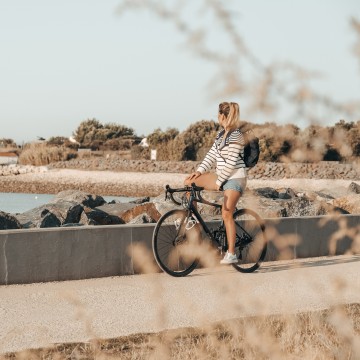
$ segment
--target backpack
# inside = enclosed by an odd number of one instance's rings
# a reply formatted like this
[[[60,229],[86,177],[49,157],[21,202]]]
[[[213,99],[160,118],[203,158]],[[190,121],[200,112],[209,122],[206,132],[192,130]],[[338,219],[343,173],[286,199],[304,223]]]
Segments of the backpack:
[[[260,151],[259,139],[255,136],[253,131],[252,130],[248,130],[244,132],[243,132],[239,129],[235,129],[240,131],[244,138],[245,143],[244,148],[244,157],[243,157],[239,154],[243,161],[244,161],[246,168],[250,168],[254,167],[257,163],[259,159]],[[218,139],[224,134],[225,130],[223,130],[217,135],[216,139]],[[227,138],[230,136],[231,132],[229,132],[227,136]]]
[[[259,139],[255,136],[252,130],[248,130],[248,131],[242,133],[243,136],[245,141],[244,152],[244,157],[240,156],[244,162],[246,166],[246,167],[250,168],[254,167],[257,163],[259,159],[260,151]]]

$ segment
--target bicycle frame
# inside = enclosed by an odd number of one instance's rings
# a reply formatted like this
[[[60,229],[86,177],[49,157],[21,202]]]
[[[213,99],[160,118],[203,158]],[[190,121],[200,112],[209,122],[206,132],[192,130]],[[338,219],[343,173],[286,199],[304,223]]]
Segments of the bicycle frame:
[[[199,203],[222,209],[222,205],[221,204],[209,202],[200,195],[200,191],[204,189],[198,187],[193,183],[192,186],[188,188],[176,189],[176,192],[189,192],[190,194],[188,201],[188,204],[186,208],[188,210],[188,214],[193,213],[198,221],[201,225],[205,232],[208,236],[210,240],[218,246],[221,245],[214,237],[212,232],[207,225],[198,211],[194,203]],[[168,191],[172,194],[170,187],[167,186],[166,189]],[[220,227],[225,223],[221,220]],[[172,198],[171,194],[170,197],[173,201],[173,202],[178,203]]]

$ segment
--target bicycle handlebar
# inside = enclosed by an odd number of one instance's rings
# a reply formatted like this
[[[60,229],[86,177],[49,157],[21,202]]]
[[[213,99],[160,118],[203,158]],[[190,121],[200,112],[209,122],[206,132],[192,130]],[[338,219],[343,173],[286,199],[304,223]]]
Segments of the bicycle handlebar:
[[[204,187],[200,187],[198,186],[194,183],[192,183],[191,186],[186,186],[182,188],[171,188],[170,185],[166,185],[165,188],[165,201],[168,197],[171,201],[177,205],[181,205],[181,203],[174,199],[173,194],[177,192],[191,192],[194,194],[198,193],[197,194],[198,198],[202,201],[203,201],[203,199],[200,194],[201,191],[204,190]]]

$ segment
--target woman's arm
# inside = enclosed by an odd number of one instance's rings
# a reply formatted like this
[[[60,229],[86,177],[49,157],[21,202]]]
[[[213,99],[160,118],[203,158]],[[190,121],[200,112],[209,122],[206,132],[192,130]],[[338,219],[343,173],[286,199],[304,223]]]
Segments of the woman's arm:
[[[198,172],[201,174],[202,174],[211,170],[212,166],[216,161],[216,143],[214,142],[212,146],[206,155],[204,159],[197,169],[196,172]]]

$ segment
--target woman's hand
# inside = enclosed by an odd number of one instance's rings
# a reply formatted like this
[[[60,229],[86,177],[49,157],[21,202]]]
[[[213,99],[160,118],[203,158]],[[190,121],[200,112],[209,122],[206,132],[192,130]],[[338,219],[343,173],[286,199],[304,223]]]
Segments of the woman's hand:
[[[192,173],[185,179],[188,180],[194,180],[200,176],[202,174],[198,171]]]

